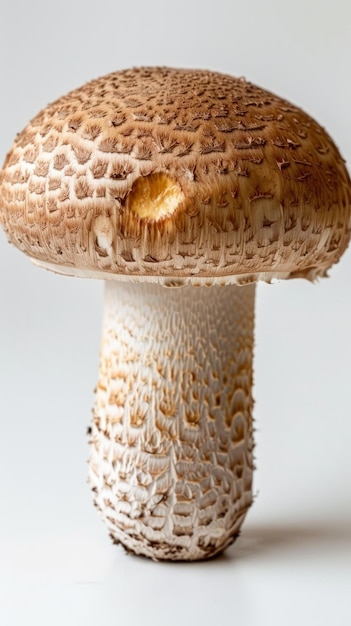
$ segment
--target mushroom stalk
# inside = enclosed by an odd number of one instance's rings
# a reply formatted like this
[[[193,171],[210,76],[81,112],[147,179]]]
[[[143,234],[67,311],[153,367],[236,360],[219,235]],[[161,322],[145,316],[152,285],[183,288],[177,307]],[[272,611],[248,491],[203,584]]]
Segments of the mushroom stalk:
[[[222,550],[235,539],[252,500],[253,446],[252,423],[252,367],[255,285],[239,286],[166,288],[158,284],[140,284],[109,281],[106,285],[106,297],[100,367],[90,441],[91,447],[89,480],[94,494],[94,500],[115,542],[122,543],[127,550],[156,559],[192,560],[210,557]]]

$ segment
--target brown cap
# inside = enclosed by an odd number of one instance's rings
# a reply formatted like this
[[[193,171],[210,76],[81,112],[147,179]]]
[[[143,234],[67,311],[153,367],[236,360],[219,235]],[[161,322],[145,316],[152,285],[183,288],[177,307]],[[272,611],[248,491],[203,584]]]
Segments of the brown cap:
[[[349,242],[351,221],[351,183],[341,156],[327,133],[311,118],[295,106],[244,80],[213,72],[159,68],[141,68],[117,72],[93,81],[61,98],[39,113],[17,137],[0,174],[0,220],[10,240],[40,265],[62,273],[106,278],[158,280],[170,284],[180,282],[235,283],[300,276],[312,279],[323,274],[342,254]]]

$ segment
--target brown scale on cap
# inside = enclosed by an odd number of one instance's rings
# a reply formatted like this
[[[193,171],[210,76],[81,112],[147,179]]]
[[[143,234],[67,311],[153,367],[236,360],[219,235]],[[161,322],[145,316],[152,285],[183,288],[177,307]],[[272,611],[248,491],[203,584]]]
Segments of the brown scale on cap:
[[[241,79],[211,72],[162,68],[141,68],[117,72],[93,81],[49,105],[19,134],[0,174],[0,220],[10,241],[40,264],[64,273],[114,278],[142,276],[148,280],[178,279],[187,283],[199,279],[227,282],[302,276],[313,279],[337,261],[347,246],[350,235],[351,183],[341,156],[329,136],[315,121],[295,106]]]

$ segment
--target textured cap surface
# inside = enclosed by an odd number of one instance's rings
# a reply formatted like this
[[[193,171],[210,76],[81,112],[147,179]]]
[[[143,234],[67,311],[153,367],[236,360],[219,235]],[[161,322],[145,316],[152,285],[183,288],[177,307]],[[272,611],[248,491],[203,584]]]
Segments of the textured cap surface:
[[[315,121],[295,106],[241,79],[212,72],[158,68],[141,68],[116,72],[91,82],[51,104],[34,118],[17,138],[0,174],[0,220],[10,241],[40,264],[63,273],[110,278],[144,277],[149,280],[192,282],[246,282],[251,280],[301,276],[313,279],[337,261],[348,245],[350,234],[351,183],[341,156],[329,136]]]

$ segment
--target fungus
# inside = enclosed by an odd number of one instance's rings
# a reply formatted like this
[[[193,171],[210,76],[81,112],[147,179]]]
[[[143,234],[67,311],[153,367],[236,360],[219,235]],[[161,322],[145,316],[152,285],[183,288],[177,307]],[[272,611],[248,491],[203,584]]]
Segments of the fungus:
[[[123,544],[127,550],[156,559],[204,559],[222,550],[235,539],[252,501],[253,448],[252,409],[252,371],[255,282],[300,277],[313,281],[339,260],[349,242],[351,183],[343,161],[331,138],[316,122],[297,107],[244,80],[213,72],[162,68],[142,68],[116,72],[93,81],[46,107],[17,137],[0,174],[0,221],[10,241],[40,266],[67,275],[105,279],[106,297],[100,366],[90,438],[90,483],[96,504],[114,541]]]

